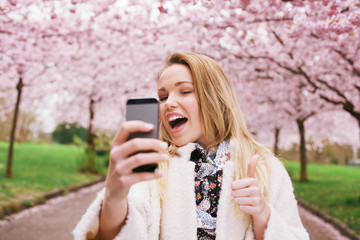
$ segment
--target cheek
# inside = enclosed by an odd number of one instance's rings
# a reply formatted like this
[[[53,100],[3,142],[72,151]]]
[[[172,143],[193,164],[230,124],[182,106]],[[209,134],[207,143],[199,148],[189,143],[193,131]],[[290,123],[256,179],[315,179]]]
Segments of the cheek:
[[[200,123],[200,112],[197,100],[195,99],[197,98],[191,98],[193,99],[189,99],[183,103],[183,105],[187,110],[187,111],[191,116],[192,120]]]
[[[197,106],[193,108],[193,112],[192,113],[193,119],[195,122],[195,124],[200,126],[201,125],[201,121],[200,112],[198,106]]]

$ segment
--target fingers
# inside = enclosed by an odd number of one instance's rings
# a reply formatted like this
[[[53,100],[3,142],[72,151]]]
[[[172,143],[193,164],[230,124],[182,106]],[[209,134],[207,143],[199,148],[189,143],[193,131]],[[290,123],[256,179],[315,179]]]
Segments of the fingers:
[[[250,198],[252,197],[243,197],[239,198],[235,198],[234,200],[236,204],[244,206],[255,206],[259,204],[260,202],[260,198],[258,197]]]
[[[116,171],[120,172],[123,174],[131,174],[133,169],[142,165],[153,164],[159,164],[159,163],[167,161],[169,157],[168,156],[167,154],[159,153],[153,152],[155,153],[139,153],[132,156],[126,160],[119,162],[116,167]]]
[[[235,190],[232,191],[232,195],[234,198],[239,197],[245,197],[256,196],[258,192],[258,188],[256,187],[248,187],[246,188]]]
[[[253,178],[247,178],[245,179],[237,180],[232,183],[232,195],[236,200],[236,198],[257,197],[260,195],[260,191],[259,189],[257,180]]]
[[[136,132],[149,132],[154,129],[154,126],[152,124],[146,123],[142,121],[137,121],[133,120],[135,121],[128,121],[123,123],[117,133],[112,143],[112,147],[115,146],[120,145],[126,141],[131,133]]]
[[[237,180],[232,183],[232,194],[234,201],[240,208],[240,210],[244,212],[253,216],[260,216],[263,212],[266,206],[266,201],[264,197],[259,188],[257,179],[253,177]],[[256,163],[259,159],[253,158],[249,164],[250,172],[247,173],[255,174],[255,172],[251,172],[255,170]]]
[[[246,178],[242,179],[233,181],[232,186],[232,190],[236,190],[241,189],[252,186],[257,186],[258,182],[255,178]]]
[[[247,174],[248,177],[251,178],[255,178],[256,170],[256,166],[259,159],[259,155],[257,154],[253,156],[248,165]]]
[[[243,205],[239,206],[240,210],[244,212],[253,216],[257,214],[258,212],[258,210],[253,206],[246,205]]]
[[[125,199],[131,186],[136,183],[149,180],[155,179],[161,177],[162,175],[159,171],[152,172],[148,172],[134,173],[132,170],[137,167],[142,165],[151,164],[158,164],[167,161],[168,155],[156,152],[149,153],[139,153],[134,155],[130,157],[122,158],[116,158],[110,157],[110,161],[109,168],[106,181],[106,186],[108,194],[107,199]]]
[[[144,172],[136,173],[122,174],[120,171],[115,174],[108,173],[108,175],[106,179],[106,193],[107,191],[106,198],[111,200],[112,199],[118,201],[121,199],[126,199],[126,198],[131,186],[136,183],[143,181],[146,181],[156,179],[161,177],[162,173],[158,171],[154,171],[156,172]]]
[[[133,169],[142,165],[153,164],[157,164],[168,160],[168,156],[160,153],[160,152],[168,148],[168,144],[157,139],[137,138],[128,140],[129,135],[134,132],[149,132],[154,129],[154,125],[139,121],[127,121],[122,124],[115,137],[112,143],[110,154],[109,168],[106,181],[107,197],[108,201],[114,199],[125,199],[132,185],[139,182],[155,179],[161,177],[161,172],[150,172],[132,173]]]
[[[149,172],[133,173],[122,177],[122,180],[125,185],[130,186],[137,183],[142,181],[146,181],[156,179],[161,177],[162,175],[162,173],[157,171],[153,172]]]
[[[115,146],[112,148],[110,153],[111,159],[124,158],[128,157],[137,152],[151,151],[158,152],[167,149],[168,145],[166,142],[163,142],[157,139],[144,139],[136,138],[138,139],[133,139],[128,141],[124,143],[119,146]]]
[[[240,210],[253,216],[261,214],[261,213],[264,208],[265,202],[265,200],[257,185],[253,186],[247,187],[241,189],[235,190],[232,191],[232,195],[234,199],[234,201],[240,208]]]

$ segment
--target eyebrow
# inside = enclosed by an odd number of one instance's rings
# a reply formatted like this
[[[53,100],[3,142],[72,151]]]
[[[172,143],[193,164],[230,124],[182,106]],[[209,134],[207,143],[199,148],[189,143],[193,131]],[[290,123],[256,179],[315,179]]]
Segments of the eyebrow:
[[[175,87],[177,87],[181,85],[181,84],[188,83],[193,84],[193,82],[189,81],[180,81],[175,83]],[[163,87],[161,88],[159,88],[158,91],[165,91],[165,88]]]

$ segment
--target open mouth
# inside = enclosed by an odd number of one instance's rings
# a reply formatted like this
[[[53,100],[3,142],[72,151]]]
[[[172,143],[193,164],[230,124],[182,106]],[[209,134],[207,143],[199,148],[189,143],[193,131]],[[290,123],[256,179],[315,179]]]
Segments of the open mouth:
[[[181,128],[188,120],[186,117],[176,116],[171,116],[168,120],[170,126],[173,131],[177,131],[176,130]]]

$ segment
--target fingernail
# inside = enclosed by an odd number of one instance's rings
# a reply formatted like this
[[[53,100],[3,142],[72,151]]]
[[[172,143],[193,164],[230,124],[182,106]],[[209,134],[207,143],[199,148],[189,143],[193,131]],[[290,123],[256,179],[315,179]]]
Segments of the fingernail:
[[[154,125],[149,123],[145,123],[144,126],[146,129],[150,129],[149,130],[154,128]]]
[[[162,142],[160,143],[160,147],[162,150],[166,150],[168,147],[168,143],[166,142]]]
[[[161,160],[163,161],[167,161],[169,158],[168,154],[161,154]]]
[[[163,176],[163,171],[157,170],[156,172],[159,177]]]

